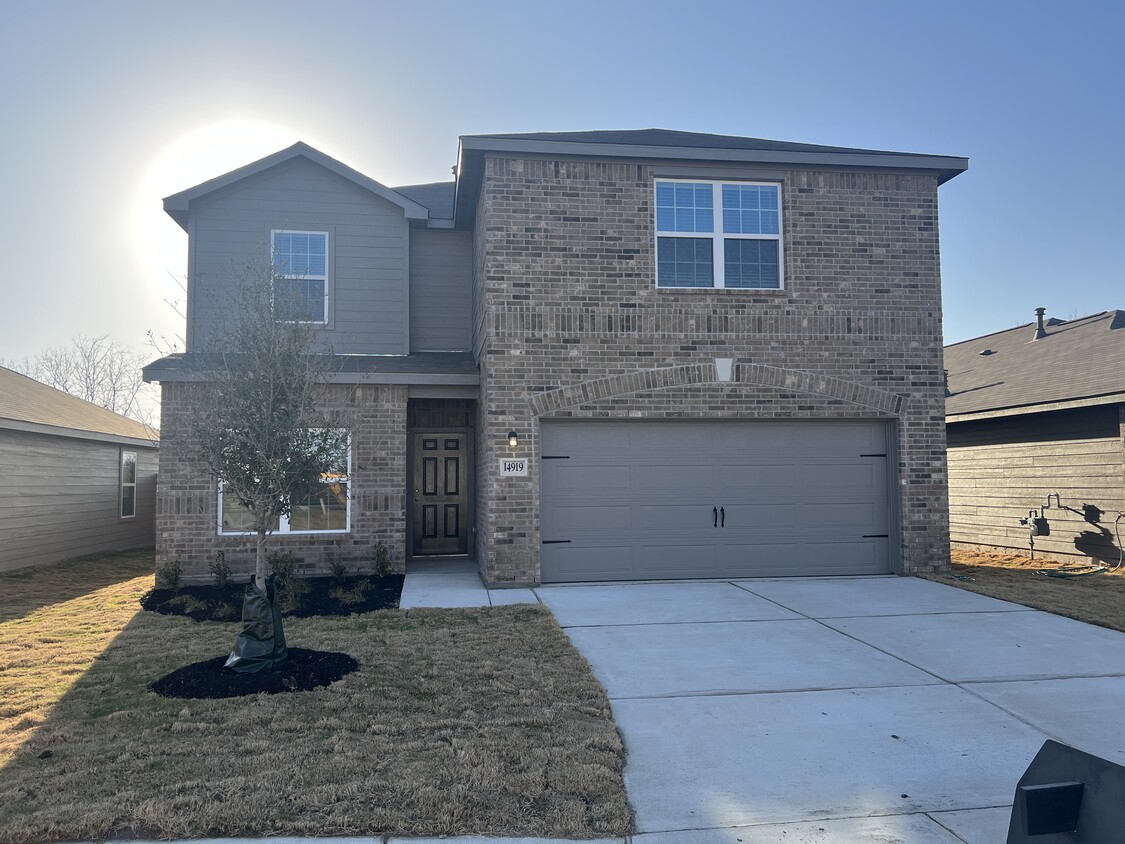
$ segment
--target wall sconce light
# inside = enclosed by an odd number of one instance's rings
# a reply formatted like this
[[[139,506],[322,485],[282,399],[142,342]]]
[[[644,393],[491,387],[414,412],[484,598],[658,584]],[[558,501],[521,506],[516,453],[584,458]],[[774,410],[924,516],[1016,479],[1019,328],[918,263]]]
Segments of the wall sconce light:
[[[518,447],[519,443],[518,439],[518,435],[516,431],[513,430],[508,432],[508,443],[510,448],[514,449]]]

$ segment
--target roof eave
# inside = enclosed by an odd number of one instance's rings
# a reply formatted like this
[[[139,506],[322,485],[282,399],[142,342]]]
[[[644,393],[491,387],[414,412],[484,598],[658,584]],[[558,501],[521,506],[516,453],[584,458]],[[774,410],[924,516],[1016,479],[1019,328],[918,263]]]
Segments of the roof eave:
[[[264,172],[298,157],[303,157],[403,209],[406,218],[414,220],[429,220],[429,212],[427,208],[302,142],[298,142],[292,146],[188,189],[164,198],[164,209],[186,232],[191,203],[217,191]]]
[[[487,152],[627,158],[770,164],[793,166],[805,165],[867,169],[887,169],[935,173],[940,186],[968,169],[969,160],[963,157],[879,152],[824,152],[682,147],[520,139],[501,139],[473,136],[461,136],[459,143],[454,219],[465,228],[479,192],[479,182],[476,178],[475,167]]]

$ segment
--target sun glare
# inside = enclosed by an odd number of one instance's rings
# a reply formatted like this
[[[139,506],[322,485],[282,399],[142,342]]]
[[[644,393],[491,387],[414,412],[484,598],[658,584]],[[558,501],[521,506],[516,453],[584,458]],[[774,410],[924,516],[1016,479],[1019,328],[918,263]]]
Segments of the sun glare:
[[[211,124],[184,135],[160,151],[144,173],[133,201],[133,241],[136,264],[147,284],[158,288],[160,298],[179,302],[182,311],[184,294],[179,285],[186,273],[187,257],[187,235],[162,209],[162,199],[238,168],[302,140],[292,130],[258,120],[238,119]]]

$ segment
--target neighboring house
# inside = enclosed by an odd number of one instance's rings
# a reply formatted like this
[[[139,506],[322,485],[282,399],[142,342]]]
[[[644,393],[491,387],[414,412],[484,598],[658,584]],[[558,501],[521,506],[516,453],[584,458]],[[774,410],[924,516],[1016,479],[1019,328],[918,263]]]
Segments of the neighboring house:
[[[188,576],[206,576],[206,563],[219,550],[244,570],[249,566],[241,513],[221,504],[217,481],[183,459],[189,446],[194,374],[232,283],[231,264],[271,251],[280,265],[299,268],[310,321],[321,323],[342,363],[327,400],[351,413],[354,423],[346,494],[303,503],[273,542],[298,554],[307,570],[324,570],[326,550],[369,561],[373,542],[388,546],[394,564],[429,555],[469,555],[490,584],[633,579],[915,572],[945,569],[948,560],[937,187],[968,168],[965,158],[863,150],[659,130],[462,136],[454,182],[391,189],[302,144],[165,199],[165,209],[189,234],[188,350],[150,364],[145,378],[163,384],[163,458],[158,499],[158,561],[179,560]]]
[[[1039,308],[1037,322],[948,346],[944,353],[949,385],[946,406],[950,495],[951,541],[957,547],[1029,552],[1030,525],[1019,524],[1033,509],[1046,518],[1050,534],[1034,537],[1035,554],[1059,558],[1080,557],[1119,561],[1118,531],[1125,537],[1125,520],[1114,522],[1125,507],[1125,311],[1115,310],[1073,320],[1045,319]]]
[[[153,546],[159,434],[143,424],[67,394],[8,369],[0,368],[0,571],[48,563],[97,552]]]

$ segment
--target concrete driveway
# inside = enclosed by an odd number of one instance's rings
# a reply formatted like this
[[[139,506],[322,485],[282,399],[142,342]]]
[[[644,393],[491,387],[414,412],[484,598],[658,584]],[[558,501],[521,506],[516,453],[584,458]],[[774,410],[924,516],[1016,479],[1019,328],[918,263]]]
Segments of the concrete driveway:
[[[987,844],[1004,841],[1015,783],[1047,737],[1125,764],[1125,635],[923,580],[888,577],[541,587],[534,591],[556,616],[606,687],[627,746],[626,785],[637,816],[636,844],[706,844],[885,841]]]

